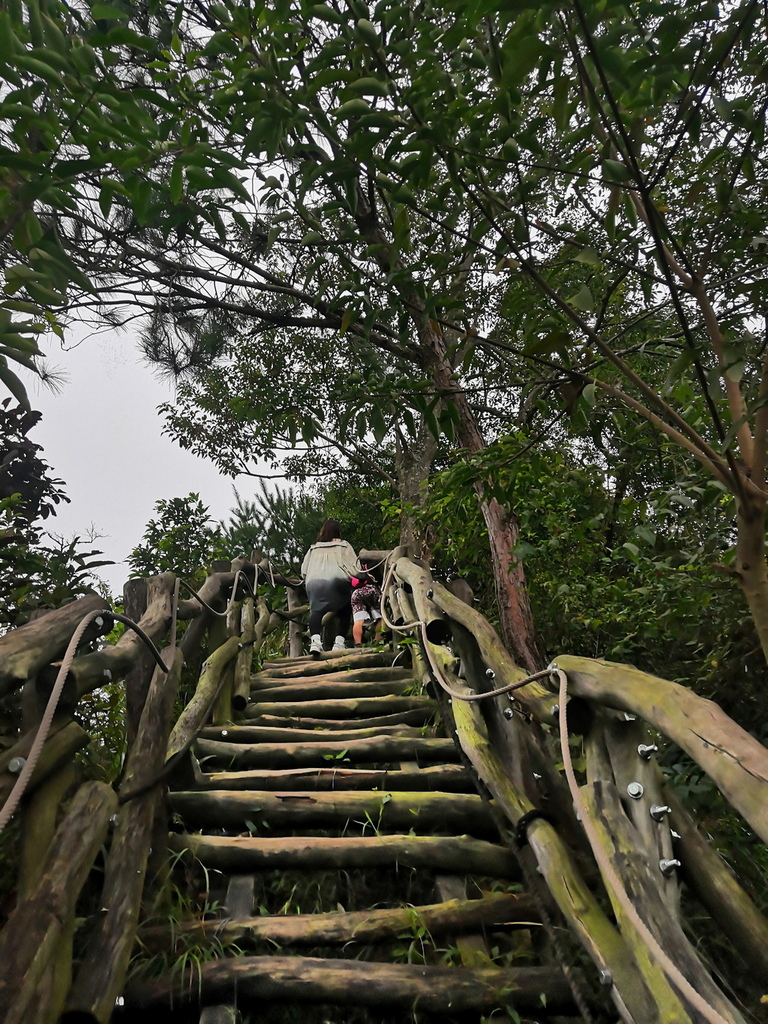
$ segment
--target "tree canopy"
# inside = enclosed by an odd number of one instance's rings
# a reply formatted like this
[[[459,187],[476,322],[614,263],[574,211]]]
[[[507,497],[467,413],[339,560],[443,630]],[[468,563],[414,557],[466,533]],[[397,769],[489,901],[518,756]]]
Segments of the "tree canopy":
[[[741,586],[765,651],[768,647],[768,586],[764,550],[766,407],[764,273],[766,254],[765,113],[768,87],[764,5],[752,0],[727,4],[588,0],[424,3],[201,3],[98,4],[73,11],[52,0],[6,11],[15,42],[5,57],[7,152],[17,165],[6,190],[9,205],[22,186],[31,229],[5,232],[7,253],[28,269],[6,278],[15,296],[34,304],[37,268],[44,260],[33,240],[52,237],[70,262],[68,308],[128,319],[145,310],[144,344],[150,357],[188,378],[168,427],[184,444],[215,457],[229,470],[302,441],[309,451],[292,466],[298,474],[326,470],[319,444],[333,445],[353,465],[365,460],[398,481],[403,507],[420,503],[434,458],[452,461],[463,451],[487,527],[504,635],[523,664],[537,661],[518,553],[522,553],[512,505],[482,454],[488,441],[517,437],[507,457],[518,458],[537,437],[580,437],[614,493],[628,494],[621,467],[631,451],[641,458],[640,421],[660,434],[661,491],[651,486],[657,523],[667,509],[710,503],[724,545],[718,560]],[[20,129],[30,117],[51,119],[34,153]],[[89,47],[90,72],[72,70]]]

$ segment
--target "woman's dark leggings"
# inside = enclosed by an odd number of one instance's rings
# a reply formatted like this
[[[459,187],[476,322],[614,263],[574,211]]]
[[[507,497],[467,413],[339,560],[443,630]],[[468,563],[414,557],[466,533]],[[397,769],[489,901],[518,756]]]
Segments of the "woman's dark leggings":
[[[333,610],[338,620],[337,635],[346,636],[349,630],[351,619],[351,605],[347,605]],[[323,609],[321,610],[311,610],[308,619],[310,636],[322,633],[322,619],[329,609]]]

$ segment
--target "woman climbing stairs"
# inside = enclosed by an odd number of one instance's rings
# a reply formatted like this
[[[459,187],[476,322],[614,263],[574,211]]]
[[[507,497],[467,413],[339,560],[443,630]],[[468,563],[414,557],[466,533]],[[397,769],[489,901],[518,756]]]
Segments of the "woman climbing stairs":
[[[465,1021],[561,1018],[576,1013],[568,983],[543,950],[535,901],[520,892],[518,860],[500,841],[487,802],[478,793],[453,741],[442,733],[433,697],[415,692],[411,672],[394,664],[391,652],[350,652],[269,662],[252,680],[251,700],[239,724],[207,727],[197,742],[195,782],[170,793],[170,806],[180,831],[171,837],[171,847],[186,865],[198,864],[206,879],[221,879],[221,896],[213,917],[178,923],[171,937],[166,927],[147,927],[141,936],[149,951],[171,941],[178,950],[202,949],[196,970],[133,981],[127,989],[122,1019],[145,1020],[147,1010],[163,1011],[169,1020],[213,1022],[258,1021],[348,1022],[428,1020]]]

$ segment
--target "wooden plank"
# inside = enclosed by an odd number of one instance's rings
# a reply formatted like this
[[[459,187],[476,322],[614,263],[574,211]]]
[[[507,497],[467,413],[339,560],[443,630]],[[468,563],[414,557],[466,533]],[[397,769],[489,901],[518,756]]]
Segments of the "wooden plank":
[[[251,725],[287,728],[322,729],[330,731],[346,730],[352,727],[363,728],[386,727],[392,725],[401,725],[421,726],[434,721],[436,710],[434,704],[428,701],[421,706],[397,713],[351,720],[346,719],[323,718],[311,716],[292,717],[276,714],[259,715],[248,720]],[[200,734],[208,738],[218,738],[205,729]],[[314,702],[309,702],[308,707],[314,707]],[[241,726],[242,729],[250,726]]]
[[[353,836],[342,838],[316,837],[262,838],[171,834],[168,839],[171,849],[176,852],[187,850],[206,866],[224,871],[238,871],[271,870],[276,868],[297,869],[327,869],[401,867],[423,868],[450,873],[462,873],[490,878],[519,879],[520,871],[516,857],[508,850],[492,843],[465,836],[442,837],[401,835]]]

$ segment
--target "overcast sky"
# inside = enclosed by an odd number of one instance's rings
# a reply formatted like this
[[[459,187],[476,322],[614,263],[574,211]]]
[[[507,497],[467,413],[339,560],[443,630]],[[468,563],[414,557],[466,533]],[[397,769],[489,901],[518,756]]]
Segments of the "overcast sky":
[[[58,395],[25,380],[32,406],[43,413],[43,420],[29,436],[44,449],[42,456],[63,481],[71,503],[61,505],[57,517],[49,522],[50,531],[69,537],[93,529],[102,536],[95,545],[118,564],[99,571],[117,596],[129,574],[123,560],[140,539],[157,500],[198,492],[215,519],[223,519],[234,504],[233,483],[246,498],[254,494],[256,482],[241,476],[236,482],[220,475],[213,465],[179,448],[161,433],[163,423],[156,406],[172,397],[172,386],[157,379],[141,358],[129,333],[112,333],[89,337],[72,350],[60,351],[58,340],[47,338],[41,346],[49,357],[49,363],[62,369],[69,378]]]

